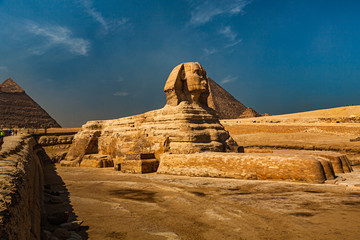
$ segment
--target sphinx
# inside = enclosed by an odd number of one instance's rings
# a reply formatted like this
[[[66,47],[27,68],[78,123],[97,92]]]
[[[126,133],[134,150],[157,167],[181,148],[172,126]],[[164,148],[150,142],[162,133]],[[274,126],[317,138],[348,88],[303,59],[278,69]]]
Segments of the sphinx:
[[[65,160],[61,161],[61,166],[100,167],[112,167],[123,172],[132,173],[145,173],[156,172],[162,174],[182,175],[204,177],[226,177],[244,179],[279,180],[319,183],[334,179],[338,173],[351,172],[352,170],[346,155],[332,152],[300,151],[262,151],[256,150],[239,153],[243,148],[238,146],[221,124],[215,110],[209,107],[209,79],[204,68],[198,62],[188,62],[176,66],[171,72],[165,84],[166,105],[160,109],[133,116],[111,120],[95,121],[88,121],[75,136]]]
[[[93,121],[87,122],[75,136],[73,143],[65,159],[60,163],[65,166],[87,166],[102,167],[113,166],[124,171],[125,167],[132,164],[144,166],[148,161],[149,169],[140,171],[155,171],[162,153],[179,154],[186,154],[202,152],[221,152],[238,151],[238,146],[221,124],[215,111],[209,107],[207,101],[209,94],[208,78],[205,70],[198,62],[188,62],[176,66],[171,72],[165,84],[164,90],[166,97],[166,105],[161,109],[155,110],[138,115],[113,120]],[[130,162],[133,160],[142,160],[135,162]],[[150,167],[155,163],[155,167]]]

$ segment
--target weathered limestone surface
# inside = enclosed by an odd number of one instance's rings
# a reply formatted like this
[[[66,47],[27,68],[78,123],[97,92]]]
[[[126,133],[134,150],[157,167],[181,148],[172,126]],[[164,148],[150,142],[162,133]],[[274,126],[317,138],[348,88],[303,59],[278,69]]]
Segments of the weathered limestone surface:
[[[80,164],[80,167],[93,167],[98,168],[109,167],[113,167],[113,161],[109,160],[108,160],[106,155],[94,154],[88,154],[90,155],[85,155],[83,159]]]
[[[39,134],[33,135],[33,136],[38,143],[43,149],[45,151],[51,162],[57,163],[64,159],[70,147],[74,137],[74,134],[69,133],[71,134],[65,132],[65,133],[53,135],[44,135],[46,136]]]
[[[325,151],[317,151],[295,150],[282,150],[260,149],[245,149],[245,153],[265,153],[286,154],[294,154],[307,155],[311,155],[323,157],[329,160],[331,163],[334,170],[335,174],[340,173],[345,173],[352,172],[353,170],[351,166],[350,162],[345,154],[337,153],[339,152]]]
[[[35,140],[29,136],[23,137],[9,137],[5,138],[5,142],[0,152],[0,169],[1,173],[0,180],[1,187],[0,194],[0,239],[40,239],[40,227],[42,211],[43,197],[43,173],[41,163],[34,150]]]
[[[61,164],[67,166],[79,166],[85,155],[94,154],[107,155],[109,160],[113,160],[115,165],[123,163],[125,155],[130,154],[136,154],[149,153],[155,155],[155,159],[159,159],[161,154],[165,152],[186,154],[209,151],[216,152],[237,151],[237,145],[219,122],[218,117],[213,109],[209,108],[206,101],[209,94],[208,83],[205,70],[197,63],[184,63],[174,68],[167,81],[164,88],[167,98],[167,103],[165,107],[161,109],[134,116],[112,120],[102,121],[90,121],[84,125],[79,133],[75,135],[73,143],[66,158]],[[139,159],[126,159],[129,160],[141,160]]]
[[[215,114],[209,110],[197,105],[192,105],[182,101],[178,106],[166,106],[162,109],[153,111],[140,115],[108,121],[91,121],[84,125],[79,133],[75,135],[74,142],[67,155],[66,159],[71,161],[74,167],[82,160],[85,155],[97,153],[104,155],[108,155],[110,159],[114,160],[115,164],[122,161],[125,155],[129,153],[154,153],[156,158],[159,159],[160,154],[164,152],[175,153],[193,153],[207,151],[224,152],[234,147],[236,148],[236,144],[218,121]],[[68,164],[62,160],[62,164]]]
[[[53,145],[62,144],[71,144],[73,139],[74,135],[62,135],[58,136],[54,135],[55,136],[49,135],[51,136],[41,136],[38,141],[39,144],[43,146]]]
[[[327,159],[315,156],[305,155],[284,154],[280,155],[268,153],[254,153],[250,154],[230,153],[197,153],[195,154],[162,154],[160,161],[160,165],[157,172],[165,174],[182,175],[204,177],[227,177],[243,179],[276,180],[281,180],[296,181],[314,183],[322,183],[326,180],[330,179],[334,179],[334,174],[330,163]]]

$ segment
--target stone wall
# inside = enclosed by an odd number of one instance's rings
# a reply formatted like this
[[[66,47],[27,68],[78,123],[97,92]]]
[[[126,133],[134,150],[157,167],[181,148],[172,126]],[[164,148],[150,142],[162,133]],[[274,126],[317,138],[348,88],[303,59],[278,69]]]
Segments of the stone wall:
[[[40,239],[43,196],[43,187],[44,183],[43,176],[43,172],[40,160],[37,156],[35,147],[36,143],[34,139],[30,136],[17,136],[15,137],[9,137],[5,138],[5,142],[0,152],[0,181],[1,187],[0,198],[0,239]]]
[[[33,136],[38,143],[43,149],[49,158],[51,162],[55,163],[59,162],[64,159],[69,150],[70,147],[74,137],[75,132],[60,132],[62,133],[50,134],[34,134]]]
[[[317,154],[316,152],[307,154],[299,153],[281,153],[277,152],[267,153],[211,153],[182,154],[164,154],[161,156],[160,163],[157,173],[192,176],[203,177],[219,177],[245,179],[258,180],[279,180],[303,182],[314,183],[323,183],[327,180],[332,180],[336,177],[332,162],[335,153],[327,153]],[[344,172],[342,165],[338,172]]]

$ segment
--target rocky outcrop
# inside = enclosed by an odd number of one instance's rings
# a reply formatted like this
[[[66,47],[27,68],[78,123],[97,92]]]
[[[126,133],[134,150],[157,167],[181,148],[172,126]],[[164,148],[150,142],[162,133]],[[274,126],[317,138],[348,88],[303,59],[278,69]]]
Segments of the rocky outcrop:
[[[15,137],[7,138],[0,153],[1,175],[0,181],[1,185],[0,216],[0,239],[40,239],[41,228],[40,227],[42,214],[43,194],[43,175],[41,163],[34,150],[35,140],[28,136],[26,137]]]
[[[3,127],[32,127],[36,128],[45,127],[61,127],[53,118],[32,99],[28,96],[22,88],[11,79],[9,78],[0,85],[0,122]]]

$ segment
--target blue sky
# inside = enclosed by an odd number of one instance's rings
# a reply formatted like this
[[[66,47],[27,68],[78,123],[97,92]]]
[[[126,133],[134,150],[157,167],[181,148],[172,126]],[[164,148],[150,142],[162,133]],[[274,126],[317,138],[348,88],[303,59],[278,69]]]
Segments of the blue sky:
[[[244,104],[262,113],[280,114],[355,104],[359,105],[360,73],[360,5],[359,1],[321,0],[255,0],[251,1],[239,0],[173,0],[75,0],[71,1],[57,0],[0,0],[0,82],[11,77],[36,101],[64,127],[80,126],[89,120],[118,118],[160,108],[165,104],[164,84],[173,67],[182,62],[199,61],[205,68],[209,76]]]

